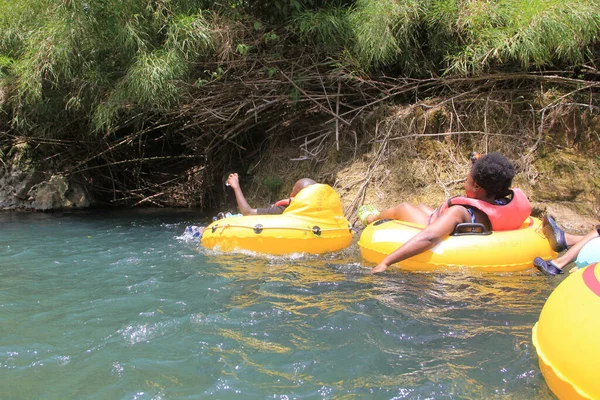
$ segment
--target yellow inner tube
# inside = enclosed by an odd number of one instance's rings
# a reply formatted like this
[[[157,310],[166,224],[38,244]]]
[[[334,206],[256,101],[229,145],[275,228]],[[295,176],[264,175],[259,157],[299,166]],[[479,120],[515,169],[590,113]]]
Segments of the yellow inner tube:
[[[450,236],[430,250],[414,256],[395,265],[401,269],[427,271],[468,268],[489,271],[517,271],[532,268],[534,257],[550,258],[556,255],[550,246],[541,229],[541,222],[538,218],[529,217],[518,230],[493,232],[488,235],[476,235]],[[358,243],[362,256],[366,261],[377,264],[415,235],[423,230],[425,226],[404,221],[390,220],[376,222],[367,226],[362,233]]]
[[[259,253],[279,255],[295,253],[319,254],[344,249],[350,245],[352,237],[349,223],[343,214],[342,205],[339,196],[330,186],[322,184],[315,184],[302,189],[281,215],[257,215],[225,218],[214,222],[205,229],[201,241],[203,246],[210,249],[215,248],[227,252],[238,250],[246,250]]]
[[[559,399],[600,399],[600,379],[598,379],[598,369],[600,357],[600,318],[598,318],[600,307],[600,266],[594,264],[573,273],[557,286],[548,298],[532,331],[532,340],[539,358],[540,369],[550,389]]]

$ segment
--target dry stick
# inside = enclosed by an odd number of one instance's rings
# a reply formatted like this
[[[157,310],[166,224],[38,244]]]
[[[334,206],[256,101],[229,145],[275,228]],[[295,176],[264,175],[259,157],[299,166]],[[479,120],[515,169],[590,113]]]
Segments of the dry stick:
[[[317,75],[322,89],[324,94],[325,94],[325,99],[327,102],[328,107],[331,112],[333,112],[333,109],[329,100],[329,97],[323,81],[322,77],[317,68]]]
[[[593,83],[580,88],[574,90],[562,96],[561,96],[549,104],[545,106],[542,110],[544,110],[553,106],[554,106],[559,103],[563,99],[583,90],[589,89],[591,88],[600,86],[600,83]]]
[[[469,90],[465,92],[458,93],[458,94],[433,105],[428,105],[423,103],[419,103],[420,106],[428,108],[438,107],[452,101],[452,105],[454,109],[454,102],[462,97],[475,93],[483,88],[480,86],[476,87],[476,88]]]
[[[334,118],[338,119],[345,124],[349,126],[350,126],[350,122],[344,120],[341,116],[337,115],[322,105],[305,91],[305,90],[301,88],[294,82],[285,74],[281,72],[284,77],[299,91],[305,95],[309,100],[313,102],[322,110],[328,114],[332,115]]]
[[[383,160],[383,155],[386,149],[388,144],[388,140],[383,140],[382,145],[378,153],[377,158],[369,166],[367,170],[367,174],[363,180],[363,182],[359,188],[357,194],[351,203],[349,207],[345,208],[344,213],[346,215],[355,215],[356,211],[358,208],[358,204],[363,202],[366,194],[366,188],[370,181],[373,174],[375,170]],[[387,129],[386,138],[390,136],[391,129]],[[379,124],[377,124],[375,130],[375,135],[377,135]]]
[[[363,89],[368,88],[369,90],[372,88],[383,88],[387,87],[392,88],[391,92],[385,93],[388,95],[393,95],[399,93],[408,89],[412,90],[420,88],[430,90],[426,87],[434,88],[442,83],[438,82],[425,84],[420,80],[416,80],[412,81],[408,80],[401,80],[401,81],[390,79],[382,84],[380,83],[375,84],[371,81],[356,79],[352,81],[357,83],[354,87],[364,95]],[[309,101],[313,102],[313,103],[331,99],[331,95],[321,95],[309,92],[311,90],[305,88],[304,92],[309,94]],[[276,80],[256,80],[253,85],[259,90],[263,90],[263,84],[270,84]],[[349,113],[359,113],[363,108],[357,108],[349,111]],[[305,70],[305,67],[301,66],[295,66],[297,71]],[[402,82],[402,90],[398,91],[398,82]],[[229,133],[236,135],[240,133],[236,131]],[[223,103],[220,98],[216,101]],[[469,82],[468,80],[464,80],[465,84]],[[323,109],[322,105],[318,108]],[[216,123],[213,127],[217,128]],[[229,106],[229,102],[227,102],[227,107]],[[289,81],[289,77],[285,77]],[[306,86],[310,86],[309,82]],[[204,114],[196,114],[200,116]],[[270,131],[276,127],[275,125]],[[198,102],[199,103],[205,104],[206,103]],[[341,96],[335,96],[339,98]]]
[[[335,115],[338,116],[335,120],[336,142],[336,148],[339,152],[339,103],[340,99],[339,95],[340,93],[341,83],[342,82],[338,81],[338,91],[336,101],[336,108]],[[333,110],[329,98],[328,94],[323,82],[321,74],[319,74],[317,69],[317,74],[323,90],[325,94],[325,98],[330,111],[333,112]],[[320,151],[316,153],[318,154],[320,152]],[[305,144],[306,147],[306,141]]]
[[[246,110],[246,114],[267,108],[275,104],[281,100],[279,99],[274,99],[276,100],[267,101],[264,103],[257,106],[247,111]]]
[[[543,130],[544,122],[545,118],[546,108],[544,107],[541,114],[538,132],[538,137],[536,141],[533,146],[530,147],[528,151],[522,158],[523,159],[530,156],[532,153],[536,151],[543,138]]]
[[[324,148],[323,143],[329,135],[329,133],[325,133],[317,137],[305,142],[304,144],[300,146],[307,153],[315,159]],[[311,152],[308,148],[308,144],[314,141],[320,139],[320,141],[316,147]],[[310,159],[312,157],[302,156],[298,158],[293,158],[289,160],[293,161],[297,161]]]
[[[399,136],[391,137],[387,137],[383,139],[376,139],[375,142],[387,141],[400,140],[412,138],[432,137],[443,136],[447,136],[465,134],[480,134],[485,135],[485,132],[479,131],[457,131],[453,132],[449,132],[431,133],[426,134],[426,133],[421,134],[421,133]],[[509,137],[513,135],[503,134],[492,133],[488,135],[501,136],[505,136]]]
[[[307,147],[307,145],[319,140],[320,139],[321,139],[328,136],[328,130],[320,131],[322,133],[309,140],[307,137],[309,135],[304,135],[304,143],[299,147]],[[316,134],[318,131],[316,132],[312,132]]]
[[[574,106],[588,108],[591,110],[597,109],[595,110],[600,110],[600,107],[592,104],[584,103],[577,103],[569,102],[565,102],[561,104],[565,106]]]
[[[245,118],[241,121],[231,128],[229,128],[229,132],[226,133],[221,139],[226,141],[236,146],[241,150],[246,151],[246,148],[236,143],[232,140],[244,131],[235,132],[240,128],[247,125],[249,120],[253,120],[251,116],[249,118]],[[208,153],[209,152],[213,151],[216,146],[212,146],[218,138],[218,136],[215,136],[206,147],[205,151]]]
[[[338,81],[338,89],[336,103],[336,115],[340,116],[339,115],[340,99],[341,85],[341,81]],[[339,117],[338,119],[337,117],[335,126],[336,136],[336,148],[338,152],[340,150],[339,145]]]
[[[364,109],[386,100],[390,98],[410,91],[414,91],[420,88],[430,89],[444,85],[451,85],[459,83],[463,83],[473,84],[480,81],[491,81],[514,80],[520,79],[523,80],[543,80],[556,83],[568,84],[574,86],[584,84],[588,84],[583,89],[587,88],[598,87],[600,83],[589,84],[589,81],[562,77],[553,75],[546,75],[524,74],[499,74],[483,75],[475,77],[470,77],[431,79],[417,80],[406,87],[407,85],[396,86],[392,89],[402,88],[396,91],[393,91],[382,97],[370,103],[364,105],[358,108],[359,111],[357,115]],[[357,110],[353,110],[340,114],[340,117],[343,117],[351,112]]]
[[[543,125],[544,121],[545,110],[543,109],[540,124],[539,130],[535,125],[536,124],[535,111],[532,105],[530,105],[531,111],[533,116],[532,121],[533,127],[533,131],[538,131],[538,138],[535,143],[531,146],[527,152],[520,157],[519,161],[524,165],[528,165],[530,162],[532,153],[537,150],[538,147],[542,140]],[[532,179],[529,174],[530,170],[528,168],[527,171],[528,179]],[[537,174],[533,178],[537,177]]]
[[[487,100],[485,104],[484,119],[484,130],[486,134],[484,135],[485,143],[485,152],[487,155],[488,151],[488,147],[489,143],[487,132],[488,134],[488,121],[487,121],[489,106],[489,93],[487,97],[488,101]]]
[[[370,182],[375,170],[380,164],[382,162],[383,158],[384,151],[387,146],[387,142],[384,142],[380,152],[374,164],[370,165],[368,169],[367,175],[363,181],[354,199],[351,203],[350,207],[344,210],[345,215],[355,215],[359,204],[363,203],[366,193],[366,188]]]
[[[1,135],[11,138],[15,141],[21,141],[38,144],[54,144],[58,145],[77,144],[81,143],[81,140],[58,139],[46,138],[28,137],[24,137],[20,135],[16,135],[5,132],[0,132]]]
[[[460,127],[464,128],[464,124],[463,124],[459,114],[455,107],[454,98],[451,101],[452,107],[457,119],[458,128],[459,127]]]
[[[322,149],[322,139],[318,147],[314,150],[312,152],[308,150],[308,144],[311,142],[328,136],[328,132],[325,136],[321,135],[308,142],[305,139],[305,143],[301,147],[308,153],[315,157]],[[339,116],[339,112],[341,93],[341,82],[342,81],[338,80],[338,93],[335,95],[336,99],[336,109],[335,114]],[[326,100],[330,110],[332,109],[329,99],[332,96],[327,94],[323,83],[321,81],[323,90],[326,94],[325,96],[312,95],[312,100],[323,98]],[[339,151],[339,118],[335,118],[336,130],[336,147]],[[304,156],[297,159],[291,159],[294,160],[304,160],[309,157]],[[357,138],[355,134],[355,151],[356,153],[357,142]],[[314,132],[308,135],[316,134]],[[324,109],[324,106],[320,107]]]
[[[168,123],[157,126],[152,126],[134,134],[124,138],[118,141],[118,142],[104,150],[80,162],[76,165],[69,169],[71,170],[64,175],[68,176],[82,171],[88,170],[86,169],[77,171],[76,169],[94,159],[99,157],[104,154],[115,149],[120,146],[127,143],[131,143],[134,139],[138,137],[154,130],[160,129],[164,127],[172,125],[174,123]]]
[[[345,185],[339,188],[339,191],[344,191],[348,189],[348,188],[355,187],[358,183],[362,182],[364,178],[362,177],[359,178],[354,180],[347,180],[345,183]]]
[[[135,163],[140,162],[160,160],[175,159],[184,159],[197,158],[193,155],[183,155],[181,156],[158,156],[125,160],[110,162],[112,163],[107,163],[100,165],[88,167],[80,170],[76,171],[78,173],[95,169],[108,167],[118,165],[129,163]],[[75,172],[71,172],[71,174],[75,173]]]
[[[107,139],[109,135],[120,129],[141,116],[143,116],[143,112],[141,112],[134,115],[127,119],[117,126],[112,129],[108,129],[106,133],[103,137],[103,139]]]
[[[255,116],[254,120],[256,125],[258,122],[258,117],[256,111],[254,111],[254,118]],[[252,99],[252,103],[254,107],[254,110],[256,109],[256,105],[253,97]],[[246,116],[248,113],[249,112],[246,112]]]
[[[442,188],[444,191],[446,199],[447,198],[451,197],[451,194],[447,187],[449,186],[453,186],[459,183],[466,181],[466,178],[462,178],[451,181],[446,183],[442,182],[437,171],[434,170],[436,184]]]
[[[420,84],[414,84],[407,88],[405,87],[394,92],[388,94],[366,104],[360,106],[354,109],[341,113],[339,117],[341,118],[351,113],[356,112],[356,115],[349,121],[351,122],[364,110],[373,106],[381,102],[388,100],[393,97],[419,89]],[[441,85],[439,82],[429,82],[432,80],[428,80],[426,87],[428,86],[433,87]],[[328,120],[330,121],[325,121],[326,124],[333,120]]]
[[[160,207],[165,207],[162,205],[159,204],[151,200],[159,196],[161,196],[165,194],[165,192],[161,192],[144,198],[131,206],[131,207],[135,207],[145,202],[150,202]]]
[[[315,131],[312,131],[309,133],[301,135],[291,139],[290,141],[292,142],[306,138],[314,135],[321,134],[328,131],[328,129],[326,128],[324,129],[319,130]]]

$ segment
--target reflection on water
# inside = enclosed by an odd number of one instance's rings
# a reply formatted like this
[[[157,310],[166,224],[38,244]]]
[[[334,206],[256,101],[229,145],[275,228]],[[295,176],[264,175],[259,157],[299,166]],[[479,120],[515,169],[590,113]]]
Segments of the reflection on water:
[[[218,255],[222,268],[220,274],[235,282],[246,281],[245,290],[232,297],[228,307],[246,310],[268,308],[273,314],[264,317],[281,321],[276,327],[279,334],[292,324],[294,332],[283,334],[291,343],[278,350],[293,354],[298,350],[332,353],[343,369],[361,371],[343,379],[342,387],[324,383],[316,375],[304,376],[301,381],[327,386],[326,392],[348,391],[382,396],[419,397],[452,395],[467,398],[485,398],[509,395],[519,398],[552,398],[545,386],[539,384],[540,377],[535,352],[530,342],[530,330],[551,288],[548,280],[532,272],[496,274],[478,272],[452,273],[395,273],[373,276],[360,266],[360,260],[342,254],[337,261],[306,257],[300,260],[280,258],[255,257],[250,265],[244,255]],[[323,342],[322,335],[334,330],[338,335]],[[538,389],[522,391],[533,383],[538,381]],[[316,328],[311,320],[329,321]],[[252,324],[263,325],[259,314]],[[262,336],[265,341],[274,335],[267,332]],[[322,369],[323,365],[312,365],[312,369]],[[326,369],[327,375],[336,374]]]
[[[339,253],[316,256],[269,257],[246,254],[220,254],[179,238],[184,227],[198,222],[184,213],[156,214],[148,211],[134,214],[89,213],[63,216],[0,214],[3,231],[0,240],[0,376],[2,398],[129,398],[375,398],[492,398],[537,399],[552,398],[541,376],[530,332],[549,293],[561,281],[540,276],[533,271],[503,274],[475,273],[414,273],[395,271],[379,275],[368,275],[356,245]]]
[[[222,268],[219,275],[239,284],[243,282],[244,289],[231,298],[228,307],[234,308],[243,307],[247,308],[267,303],[281,312],[293,314],[307,318],[326,315],[348,310],[354,304],[370,297],[371,293],[358,286],[348,291],[348,276],[331,267],[331,262],[339,262],[334,253],[323,256],[305,255],[289,257],[253,257],[249,264],[247,256],[220,254],[219,263]],[[364,280],[365,275],[354,273],[355,280]],[[341,252],[338,257],[345,257]]]

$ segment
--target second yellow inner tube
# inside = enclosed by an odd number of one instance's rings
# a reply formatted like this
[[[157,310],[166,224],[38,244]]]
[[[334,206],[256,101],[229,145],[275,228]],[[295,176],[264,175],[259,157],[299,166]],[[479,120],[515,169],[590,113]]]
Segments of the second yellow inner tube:
[[[493,232],[487,235],[478,234],[458,236],[449,236],[440,243],[431,249],[394,265],[400,268],[408,270],[431,271],[446,269],[461,269],[468,268],[489,271],[517,271],[529,269],[533,266],[533,258],[540,257],[547,259],[557,255],[551,248],[541,229],[541,220],[529,216],[518,230]],[[362,233],[358,243],[363,259],[374,264],[378,264],[387,256],[425,228],[425,226],[408,222],[393,220],[381,220],[367,226]]]

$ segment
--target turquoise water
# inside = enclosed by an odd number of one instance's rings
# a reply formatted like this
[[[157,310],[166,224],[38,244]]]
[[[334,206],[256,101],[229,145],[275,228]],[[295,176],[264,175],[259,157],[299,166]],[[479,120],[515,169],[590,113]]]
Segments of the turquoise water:
[[[539,370],[536,353],[531,342],[531,330],[548,295],[563,278],[547,278],[532,271],[502,274],[478,273],[452,274],[402,273],[366,274],[356,244],[343,252],[324,256],[262,257],[241,254],[227,255],[209,252],[181,236],[185,226],[204,222],[189,211],[139,211],[117,212],[102,211],[68,214],[0,213],[0,399],[334,399],[473,399],[478,398],[546,399],[553,398]]]

